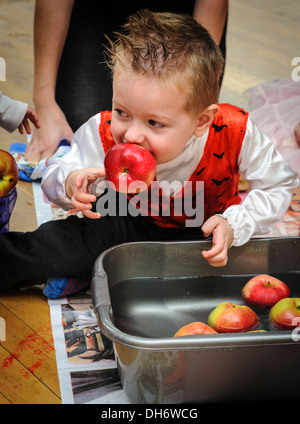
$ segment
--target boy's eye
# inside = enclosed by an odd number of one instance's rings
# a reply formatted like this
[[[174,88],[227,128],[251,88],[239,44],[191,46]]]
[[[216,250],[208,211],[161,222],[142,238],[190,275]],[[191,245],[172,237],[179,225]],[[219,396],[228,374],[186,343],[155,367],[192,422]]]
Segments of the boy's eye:
[[[153,120],[149,120],[149,122],[150,126],[157,127],[163,127],[164,125],[158,122]]]
[[[127,116],[125,112],[123,110],[119,109],[115,109],[115,110],[118,114],[119,115],[125,117]]]

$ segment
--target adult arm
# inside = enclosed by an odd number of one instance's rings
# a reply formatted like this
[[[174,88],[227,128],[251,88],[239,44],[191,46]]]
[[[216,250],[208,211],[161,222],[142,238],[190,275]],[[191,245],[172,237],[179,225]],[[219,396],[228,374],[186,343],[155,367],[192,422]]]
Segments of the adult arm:
[[[63,113],[57,104],[55,98],[55,90],[57,74],[61,56],[68,31],[74,0],[36,0],[34,24],[34,77],[33,98],[36,110],[39,117],[41,128],[33,132],[32,139],[26,150],[25,160],[37,161],[44,157],[50,157],[55,151],[61,139],[72,139],[73,133]]]
[[[221,40],[225,24],[228,11],[228,0],[195,0],[194,13],[193,12],[194,17],[202,26],[208,30],[208,31],[218,46]]]

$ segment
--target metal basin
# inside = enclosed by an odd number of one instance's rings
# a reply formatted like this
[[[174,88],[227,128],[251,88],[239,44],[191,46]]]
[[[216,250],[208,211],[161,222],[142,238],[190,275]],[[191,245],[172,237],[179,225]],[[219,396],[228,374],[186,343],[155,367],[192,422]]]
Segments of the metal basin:
[[[136,403],[188,403],[290,399],[299,399],[300,357],[300,328],[292,331],[275,331],[269,323],[267,312],[258,312],[260,319],[260,328],[267,332],[204,335],[173,338],[173,334],[182,326],[192,321],[207,321],[208,314],[219,303],[225,300],[242,304],[241,288],[253,275],[268,274],[276,276],[288,284],[294,297],[300,297],[300,237],[286,238],[252,239],[242,247],[230,249],[229,261],[226,267],[213,268],[202,258],[201,251],[210,248],[210,242],[148,242],[123,244],[105,251],[95,263],[92,290],[93,303],[101,331],[114,343],[119,372],[123,388],[131,400]]]

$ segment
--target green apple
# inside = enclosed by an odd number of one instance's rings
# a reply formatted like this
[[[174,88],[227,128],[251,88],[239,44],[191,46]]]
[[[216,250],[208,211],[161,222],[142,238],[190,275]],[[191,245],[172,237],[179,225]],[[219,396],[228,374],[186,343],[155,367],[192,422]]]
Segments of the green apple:
[[[270,320],[273,325],[276,329],[291,329],[295,328],[300,325],[300,298],[294,298],[291,297],[282,299],[275,304],[271,309],[269,315]]]
[[[208,325],[214,329],[219,333],[246,332],[258,329],[259,323],[259,319],[256,313],[252,309],[245,305],[240,305],[229,302],[222,302],[212,311],[210,313],[208,317]]]

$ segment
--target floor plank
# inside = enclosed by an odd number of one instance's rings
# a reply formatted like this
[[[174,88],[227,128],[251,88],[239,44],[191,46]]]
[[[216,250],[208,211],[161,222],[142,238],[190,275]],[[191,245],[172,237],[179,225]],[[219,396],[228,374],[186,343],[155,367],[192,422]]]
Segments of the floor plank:
[[[60,399],[52,392],[32,373],[17,359],[7,350],[1,345],[0,350],[1,377],[0,382],[0,390],[1,396],[0,401],[4,399],[9,402],[15,404],[26,404],[30,403],[39,404],[54,404],[61,403]]]
[[[3,348],[7,351],[7,356],[0,363],[1,375],[4,371],[14,370],[15,359],[23,365],[28,372],[24,371],[16,376],[16,383],[22,381],[22,377],[26,374],[26,376],[33,375],[38,379],[39,383],[34,383],[42,386],[41,391],[49,394],[49,399],[46,403],[55,400],[55,404],[59,401],[60,395],[56,363],[55,352],[49,315],[49,308],[46,299],[42,297],[38,289],[32,289],[19,293],[16,291],[6,295],[1,295],[0,306],[0,316],[5,320],[6,330],[6,339],[1,344]],[[30,396],[25,403],[36,403],[39,398]],[[56,395],[54,398],[51,392]],[[47,395],[44,396],[46,401]],[[1,389],[1,393],[5,395]]]

